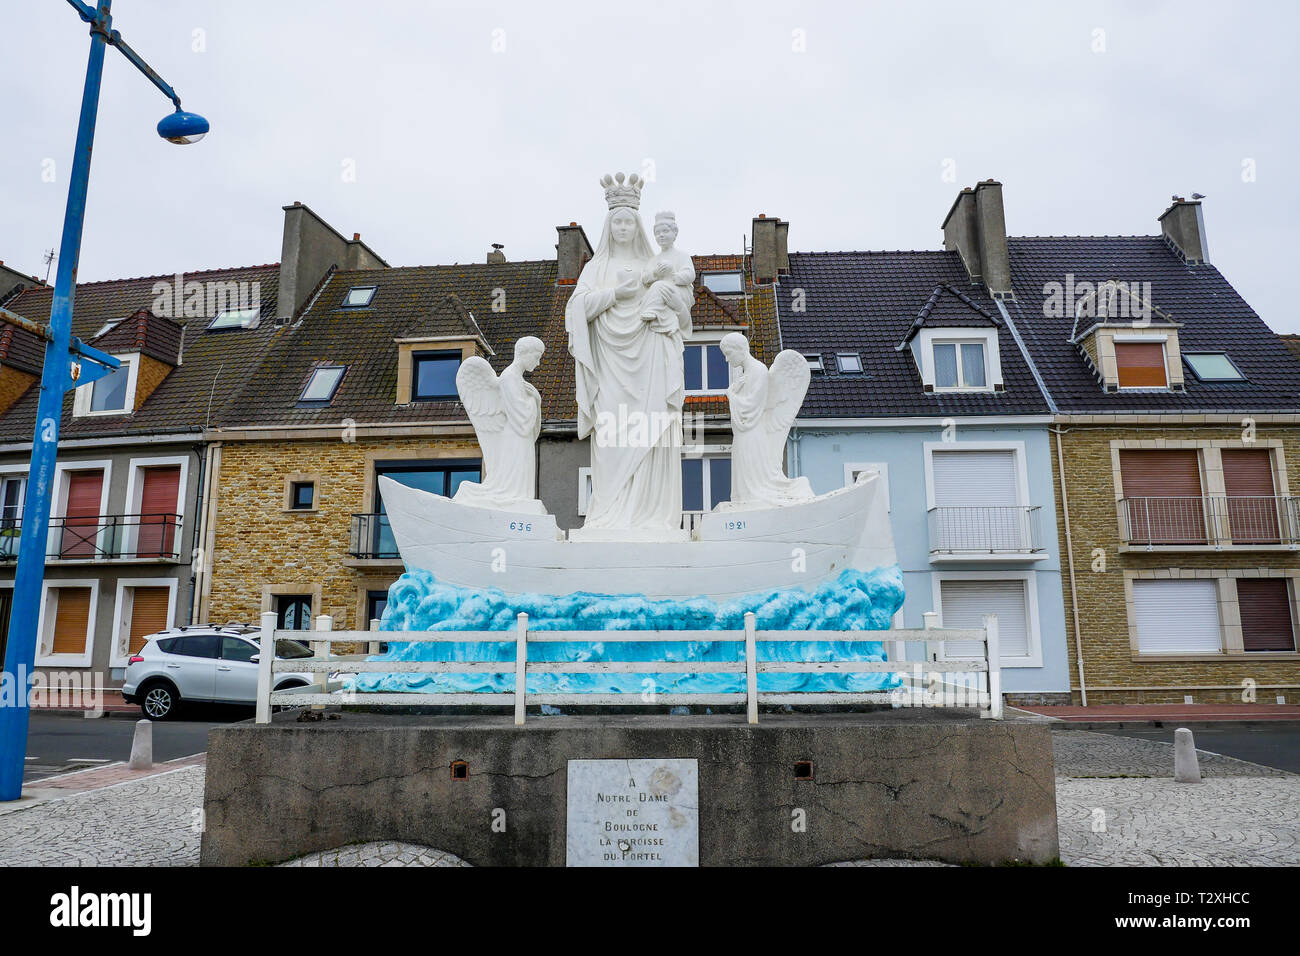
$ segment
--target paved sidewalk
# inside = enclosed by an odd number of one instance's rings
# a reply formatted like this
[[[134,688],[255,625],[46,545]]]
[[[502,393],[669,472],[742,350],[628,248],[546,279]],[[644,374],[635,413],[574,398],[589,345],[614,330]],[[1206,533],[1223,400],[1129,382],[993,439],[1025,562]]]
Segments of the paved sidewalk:
[[[1300,776],[1206,752],[1198,752],[1204,783],[1174,784],[1171,744],[1067,729],[1053,734],[1057,771],[1057,801],[1062,861],[1072,866],[1219,866],[1300,865]],[[117,865],[184,866],[198,865],[204,773],[201,755],[157,767],[155,772],[122,779],[121,765],[82,771],[42,783],[65,782],[63,787],[42,787],[43,802],[19,804],[0,812],[0,865]],[[291,866],[464,866],[464,861],[435,849],[395,842],[341,848],[290,862]],[[904,865],[902,861],[871,860],[840,864],[874,866]],[[110,785],[89,788],[96,781]]]
[[[1067,705],[1018,706],[1021,711],[1071,722],[1104,723],[1145,723],[1157,721],[1165,723],[1189,722],[1254,721],[1300,721],[1300,705],[1218,703],[1214,704],[1102,705],[1087,706]]]

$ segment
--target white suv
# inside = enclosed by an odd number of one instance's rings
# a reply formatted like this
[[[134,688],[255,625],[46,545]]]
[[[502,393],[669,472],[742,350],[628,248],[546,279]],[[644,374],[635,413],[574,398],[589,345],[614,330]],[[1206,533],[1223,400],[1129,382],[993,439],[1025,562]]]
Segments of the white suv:
[[[145,717],[155,721],[174,718],[179,702],[214,702],[224,704],[255,705],[259,664],[255,660],[260,651],[257,629],[243,626],[176,628],[150,636],[139,652],[129,658],[121,694],[127,702],[139,704]],[[283,639],[277,642],[276,655],[279,659],[311,658],[314,652],[304,643]],[[313,679],[311,673],[275,673],[275,690],[309,685]]]

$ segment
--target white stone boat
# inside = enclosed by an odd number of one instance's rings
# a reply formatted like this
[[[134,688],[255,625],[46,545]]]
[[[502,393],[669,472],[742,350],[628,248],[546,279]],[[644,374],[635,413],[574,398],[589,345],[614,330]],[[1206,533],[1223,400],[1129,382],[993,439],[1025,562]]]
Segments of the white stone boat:
[[[871,570],[893,565],[896,560],[880,474],[866,471],[854,485],[788,507],[714,512],[702,516],[688,541],[567,541],[551,515],[521,514],[470,506],[379,476],[379,485],[395,541],[408,570],[429,570],[440,582],[473,589],[498,589],[508,594],[564,595],[581,592],[665,599],[704,597],[717,601],[774,589],[797,587],[809,592],[847,569]]]

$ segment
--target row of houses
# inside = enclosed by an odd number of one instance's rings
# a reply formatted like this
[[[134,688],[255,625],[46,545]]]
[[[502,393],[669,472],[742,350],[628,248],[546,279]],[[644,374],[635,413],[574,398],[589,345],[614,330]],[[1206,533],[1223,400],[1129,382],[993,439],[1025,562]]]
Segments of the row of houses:
[[[789,252],[789,222],[758,215],[745,254],[698,255],[694,334],[686,346],[687,406],[696,437],[683,461],[685,525],[730,495],[730,433],[719,339],[740,330],[765,363],[786,347],[806,355],[813,379],[787,448],[787,469],[827,493],[870,465],[883,471],[907,598],[896,623],[915,628],[932,609],[946,626],[977,625],[985,612],[999,614],[1007,697],[1020,702],[1280,701],[1299,692],[1300,499],[1288,487],[1300,464],[1300,361],[1209,261],[1201,203],[1176,199],[1159,217],[1159,234],[1125,237],[1007,237],[1001,184],[990,180],[960,192],[943,220],[941,251]],[[564,306],[592,245],[576,221],[557,228],[554,258],[511,263],[497,248],[481,263],[393,268],[355,234],[348,240],[300,202],[286,207],[279,264],[78,285],[73,333],[124,362],[120,371],[67,397],[39,626],[38,668],[103,672],[111,686],[146,635],[174,624],[251,621],[270,609],[290,628],[329,613],[339,627],[363,628],[382,615],[389,586],[403,571],[376,486],[380,475],[445,495],[480,475],[480,453],[453,384],[457,367],[474,354],[503,369],[519,336],[540,336],[548,351],[532,379],[543,399],[537,494],[566,529],[581,524],[589,488],[588,447],[576,437],[573,371],[563,327]],[[42,356],[40,340],[9,325],[0,331],[0,617],[6,628]],[[0,264],[0,305],[36,322],[48,321],[53,290]]]

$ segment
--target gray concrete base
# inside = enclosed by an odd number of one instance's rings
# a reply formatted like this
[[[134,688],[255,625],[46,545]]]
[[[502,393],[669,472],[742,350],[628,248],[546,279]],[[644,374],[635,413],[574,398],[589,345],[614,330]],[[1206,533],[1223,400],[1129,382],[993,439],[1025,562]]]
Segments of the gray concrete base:
[[[400,840],[449,852],[476,866],[565,864],[567,760],[614,758],[695,758],[699,769],[699,848],[701,865],[814,865],[867,858],[906,857],[993,864],[1014,860],[1045,863],[1058,857],[1053,757],[1049,726],[1029,721],[987,721],[962,712],[885,710],[863,714],[763,715],[757,727],[736,716],[671,716],[531,717],[523,728],[502,717],[425,717],[345,712],[339,720],[297,724],[293,714],[278,715],[272,725],[237,724],[210,732],[201,859],[206,866],[274,863],[355,843]],[[795,763],[812,761],[813,779],[796,779]],[[466,763],[464,779],[453,778],[452,764]],[[807,823],[801,832],[791,823],[800,815]]]

